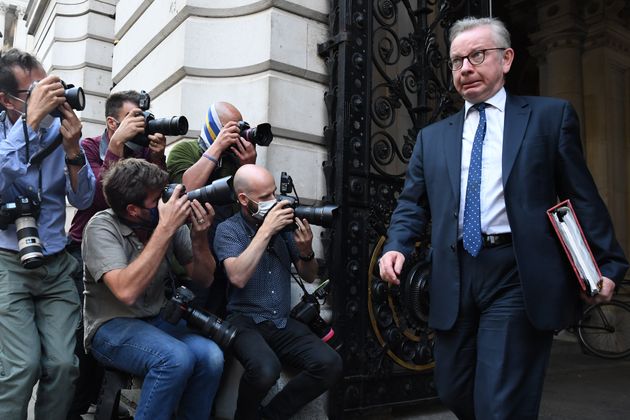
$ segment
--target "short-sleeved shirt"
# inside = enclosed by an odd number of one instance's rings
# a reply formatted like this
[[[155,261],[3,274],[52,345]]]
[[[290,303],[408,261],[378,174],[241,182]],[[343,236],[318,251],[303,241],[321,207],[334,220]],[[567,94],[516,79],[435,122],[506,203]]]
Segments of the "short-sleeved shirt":
[[[85,229],[82,245],[82,252],[85,268],[84,272],[85,298],[84,317],[85,339],[85,348],[89,350],[92,337],[100,326],[111,319],[120,317],[133,318],[143,318],[157,316],[166,301],[165,286],[170,281],[169,264],[166,257],[161,261],[152,262],[160,265],[154,278],[142,295],[133,305],[127,305],[117,299],[103,280],[103,276],[108,272],[126,267],[139,256],[145,245],[139,240],[131,228],[122,222],[110,208],[99,212],[89,221]],[[180,263],[184,265],[192,261],[192,248],[189,229],[185,224],[177,230],[170,244],[166,255],[174,255]]]
[[[290,309],[291,299],[290,287],[291,283],[290,266],[293,261],[297,261],[299,252],[290,232],[281,232],[273,237],[263,254],[254,273],[247,283],[243,288],[231,287],[227,309],[229,313],[240,313],[250,317],[257,323],[270,320],[279,328],[285,328]],[[251,238],[256,234],[256,227],[249,224],[239,212],[220,224],[217,228],[214,244],[215,252],[220,262],[232,257],[238,257],[251,244]]]

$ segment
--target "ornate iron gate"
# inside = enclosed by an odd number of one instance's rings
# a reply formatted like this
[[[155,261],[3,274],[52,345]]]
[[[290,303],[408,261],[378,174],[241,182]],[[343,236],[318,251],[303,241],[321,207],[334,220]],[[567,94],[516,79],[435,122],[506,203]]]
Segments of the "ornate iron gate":
[[[330,10],[330,39],[319,47],[320,54],[327,62],[331,85],[325,97],[330,125],[324,129],[330,157],[324,166],[330,200],[341,206],[335,228],[330,231],[328,260],[332,285],[333,325],[343,344],[340,351],[344,362],[344,378],[331,394],[329,415],[334,418],[373,408],[415,403],[435,396],[432,380],[433,357],[432,334],[426,323],[426,299],[422,283],[429,274],[424,247],[419,244],[417,253],[405,267],[404,280],[400,287],[393,288],[380,281],[376,260],[380,254],[388,223],[404,180],[405,171],[419,129],[454,112],[457,101],[446,64],[448,29],[456,19],[466,15],[488,16],[488,0],[332,0]]]

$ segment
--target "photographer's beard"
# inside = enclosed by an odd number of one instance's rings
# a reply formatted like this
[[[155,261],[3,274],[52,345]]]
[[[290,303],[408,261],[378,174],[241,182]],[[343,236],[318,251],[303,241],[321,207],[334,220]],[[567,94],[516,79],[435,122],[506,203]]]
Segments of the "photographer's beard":
[[[125,222],[126,225],[133,230],[148,232],[152,232],[159,224],[159,212],[157,207],[149,208],[142,207],[141,214],[135,217],[136,220],[132,220],[126,219]]]

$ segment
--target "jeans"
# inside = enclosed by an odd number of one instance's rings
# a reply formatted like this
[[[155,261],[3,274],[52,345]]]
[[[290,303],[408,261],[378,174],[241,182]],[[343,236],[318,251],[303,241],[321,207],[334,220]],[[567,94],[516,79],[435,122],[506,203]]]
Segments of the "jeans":
[[[174,416],[179,419],[208,419],[210,414],[223,369],[223,354],[214,342],[187,329],[183,320],[175,326],[157,316],[149,319],[115,318],[105,323],[96,331],[91,344],[91,352],[97,360],[106,366],[144,377],[143,385],[135,419],[142,420],[170,419]]]
[[[227,318],[235,326],[239,328],[239,333],[235,339],[233,346],[234,353],[245,369],[240,382],[235,419],[259,419],[259,404],[279,377],[283,363],[301,370],[285,386],[262,410],[263,417],[267,419],[288,419],[305,405],[330,388],[342,374],[342,361],[340,356],[329,346],[309,330],[306,325],[290,318],[285,328],[278,328],[270,320],[255,325],[252,319],[244,315],[233,315]]]

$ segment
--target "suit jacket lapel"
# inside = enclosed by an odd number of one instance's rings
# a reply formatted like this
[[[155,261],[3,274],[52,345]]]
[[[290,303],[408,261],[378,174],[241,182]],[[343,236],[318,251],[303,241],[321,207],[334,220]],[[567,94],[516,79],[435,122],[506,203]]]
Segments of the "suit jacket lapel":
[[[449,119],[447,128],[444,132],[444,137],[443,142],[444,150],[450,182],[453,192],[453,196],[459,201],[461,176],[461,160],[462,138],[464,118],[464,107],[459,112]]]
[[[513,96],[508,94],[506,100],[503,141],[502,172],[503,186],[505,187],[523,141],[531,111],[529,104],[522,98],[517,96]]]

